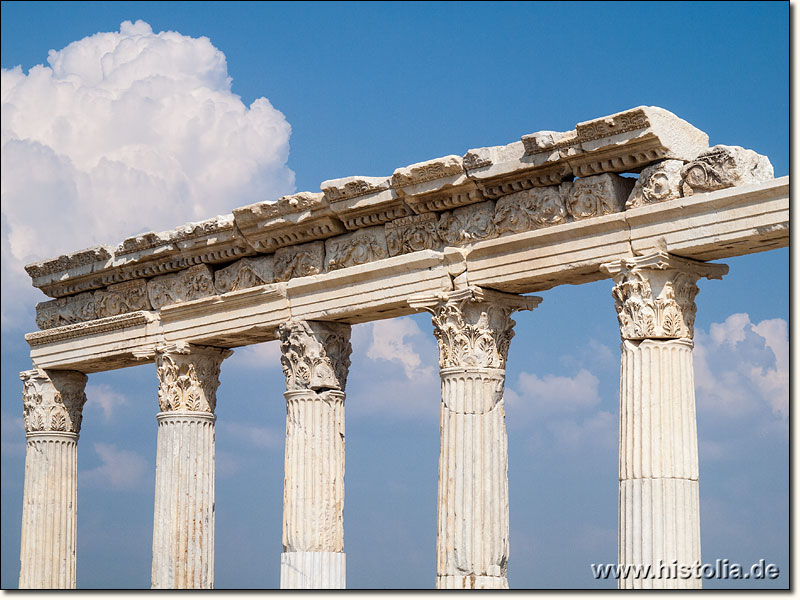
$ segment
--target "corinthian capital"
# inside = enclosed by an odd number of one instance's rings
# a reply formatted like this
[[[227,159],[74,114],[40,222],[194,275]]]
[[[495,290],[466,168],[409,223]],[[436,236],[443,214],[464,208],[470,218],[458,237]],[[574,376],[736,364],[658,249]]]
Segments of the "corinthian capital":
[[[631,340],[665,338],[669,339],[692,338],[696,309],[694,300],[699,290],[696,284],[700,278],[719,279],[728,272],[728,265],[701,262],[677,257],[661,250],[646,256],[621,259],[601,265],[601,270],[611,275],[616,284],[612,290],[622,338]]]
[[[185,343],[164,345],[156,351],[156,362],[159,381],[158,400],[161,411],[179,411],[214,412],[216,404],[216,391],[220,384],[219,377],[221,362],[232,354],[232,350],[192,345]]]
[[[407,300],[411,308],[426,310],[433,315],[432,322],[440,353],[439,365],[441,369],[453,367],[505,368],[510,343],[515,323],[509,316],[516,310],[532,310],[541,302],[542,298],[534,296],[520,296],[473,287],[464,289],[419,296]]]
[[[20,372],[20,377],[23,383],[23,410],[26,433],[45,432],[61,432],[79,434],[81,426],[82,409],[86,401],[85,386],[88,378],[85,374],[74,371],[46,371],[39,369]]]
[[[350,364],[350,356],[352,349],[350,342],[350,325],[330,322],[310,322],[294,320],[283,324],[278,328],[278,334],[281,341],[281,362],[286,379],[287,391],[308,389],[313,390],[331,389],[344,391]]]

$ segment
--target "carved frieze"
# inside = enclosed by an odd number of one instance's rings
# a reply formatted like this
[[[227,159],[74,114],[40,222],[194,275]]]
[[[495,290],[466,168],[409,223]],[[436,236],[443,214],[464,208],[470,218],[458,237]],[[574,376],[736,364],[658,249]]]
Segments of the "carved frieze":
[[[214,413],[216,404],[216,391],[220,384],[219,379],[220,367],[223,360],[233,354],[231,350],[192,345],[183,343],[167,345],[157,349],[156,356],[157,373],[159,381],[158,397],[159,407],[162,412],[175,411],[189,411]]]
[[[444,213],[440,216],[437,227],[440,236],[446,245],[455,246],[490,238],[496,237],[497,233],[494,221],[495,205],[494,201],[486,201],[481,203],[458,208]]]
[[[274,258],[274,281],[278,282],[287,281],[293,278],[318,274],[323,271],[325,248],[323,241],[319,241],[311,243],[280,248],[275,251]]]
[[[421,296],[409,299],[409,304],[412,308],[425,310],[431,313],[435,336],[439,347],[439,369],[455,368],[489,368],[504,369],[515,322],[509,317],[516,310],[531,310],[541,302],[541,298],[534,296],[519,296],[471,287],[466,289],[443,292],[438,294]]]
[[[281,344],[281,363],[286,379],[286,391],[309,389],[319,392],[329,390],[345,390],[352,349],[350,342],[350,324],[292,320],[283,324],[277,329]]]
[[[559,186],[549,186],[524,190],[498,199],[493,220],[498,234],[509,232],[517,233],[547,226],[560,224],[566,222],[568,213]]]
[[[85,374],[74,371],[46,371],[39,369],[21,372],[20,377],[23,383],[23,413],[26,433],[47,432],[61,432],[79,434],[81,427],[82,409],[86,401],[85,386],[88,379]]]
[[[683,195],[689,196],[695,193],[713,191],[730,187],[769,180],[774,177],[773,168],[768,158],[753,151],[737,146],[717,145],[684,166],[680,174],[684,180]]]
[[[36,323],[41,330],[84,322],[97,318],[94,293],[90,292],[83,293],[36,304]]]
[[[327,239],[325,243],[326,264],[327,272],[347,267],[359,265],[389,257],[385,236],[384,227],[379,226],[359,230],[339,237]]]
[[[250,257],[244,258],[222,269],[217,270],[214,274],[215,289],[218,294],[254,287],[270,283],[274,280],[274,256],[268,256]]]
[[[367,195],[374,194],[388,189],[392,186],[390,179],[386,177],[375,177],[354,176],[350,177],[324,181],[319,185],[328,201],[332,203]]]
[[[113,249],[105,246],[96,246],[90,248],[25,266],[25,270],[34,281],[35,286],[38,279],[43,279],[53,275],[62,275],[66,272],[73,271],[89,272],[86,267],[90,267],[96,263],[104,263],[110,259]]]
[[[200,264],[179,272],[154,278],[147,282],[148,295],[152,308],[158,309],[166,305],[194,300],[215,294],[214,280],[211,269],[206,265]]]
[[[693,328],[696,311],[694,300],[699,290],[696,284],[701,277],[719,279],[729,271],[727,265],[702,262],[679,258],[662,250],[647,256],[622,259],[601,265],[601,269],[613,277],[615,284],[612,292],[615,302],[622,339],[632,340],[641,339],[662,339],[693,338]]]
[[[605,173],[604,174],[577,179],[573,182],[562,183],[561,189],[564,196],[567,210],[574,220],[578,220],[624,211],[625,203],[635,183],[634,179],[621,177],[613,174]]]
[[[385,225],[386,242],[389,256],[394,256],[427,249],[439,249],[443,245],[437,229],[438,219],[435,213],[424,213],[419,215],[414,215],[395,220]]]
[[[642,170],[626,203],[626,208],[634,208],[648,204],[673,200],[681,197],[681,171],[684,165],[683,161],[673,160],[665,160],[650,166]]]
[[[141,310],[150,310],[151,308],[147,292],[146,280],[138,279],[111,285],[104,289],[96,291],[94,295],[97,314],[97,318],[104,318]]]

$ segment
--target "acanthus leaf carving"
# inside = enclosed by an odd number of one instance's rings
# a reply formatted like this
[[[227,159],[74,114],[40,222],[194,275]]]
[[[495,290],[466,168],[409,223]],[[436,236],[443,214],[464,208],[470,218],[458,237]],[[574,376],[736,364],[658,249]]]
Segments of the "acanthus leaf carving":
[[[645,339],[693,339],[696,310],[695,298],[699,290],[697,282],[701,277],[720,278],[728,271],[727,265],[698,262],[669,255],[666,251],[660,250],[648,256],[622,259],[601,265],[601,269],[613,277],[615,285],[612,291],[622,339],[632,340]]]
[[[388,257],[384,228],[382,225],[359,230],[349,234],[325,240],[326,263],[328,271],[359,265]]]
[[[166,305],[189,301],[213,295],[216,293],[212,271],[206,264],[200,264],[178,272],[153,278],[147,283],[148,297],[153,308],[158,309]]]
[[[21,372],[20,377],[23,382],[23,416],[27,433],[36,433],[57,432],[79,434],[81,427],[83,407],[86,401],[85,386],[88,378],[85,374],[74,371],[46,371],[39,369]]]
[[[476,241],[496,237],[497,233],[494,222],[495,204],[492,200],[461,207],[444,213],[440,216],[437,228],[441,239],[448,245],[457,246]]]
[[[171,344],[158,349],[156,353],[156,365],[159,382],[158,397],[159,406],[162,412],[185,411],[213,413],[216,407],[216,392],[219,385],[219,374],[222,361],[232,354],[231,350],[183,344]]]
[[[561,189],[564,196],[567,211],[576,220],[595,217],[623,211],[628,197],[635,183],[633,179],[623,177],[613,174],[606,173],[599,175],[595,175],[576,179],[575,181],[562,184]]]
[[[96,319],[97,315],[94,292],[85,292],[76,295],[57,299],[37,304],[36,309],[36,321],[39,328],[43,330],[75,324]]]
[[[634,208],[649,204],[677,199],[681,197],[681,173],[684,163],[678,160],[664,160],[642,170],[625,205],[627,209]]]
[[[427,249],[438,249],[443,245],[437,229],[437,217],[433,212],[401,218],[385,224],[386,243],[389,255],[394,256]]]
[[[214,273],[214,279],[216,292],[221,294],[271,283],[274,278],[274,256],[260,256],[258,257],[246,257]]]
[[[516,233],[566,222],[567,212],[562,195],[558,186],[550,186],[527,189],[498,199],[493,220],[498,233],[511,232]]]
[[[435,336],[439,349],[439,369],[456,368],[485,368],[504,369],[515,324],[509,315],[518,310],[531,310],[541,302],[541,298],[534,296],[518,296],[471,287],[465,289],[411,298],[408,303],[414,308],[426,310],[431,313]]]
[[[352,349],[350,342],[350,328],[348,324],[322,322],[311,322],[294,320],[283,324],[278,328],[278,335],[281,341],[281,363],[286,379],[286,391],[301,390],[323,391],[328,390],[345,390]]]
[[[681,176],[684,181],[682,191],[685,196],[690,196],[697,192],[707,192],[750,183],[755,183],[772,179],[774,175],[773,168],[768,158],[753,151],[737,146],[717,145],[684,166],[681,172]]]
[[[110,285],[106,288],[95,292],[95,303],[98,318],[110,317],[140,310],[147,310],[151,308],[147,292],[146,282],[142,279],[137,279]]]
[[[293,278],[318,274],[322,272],[325,251],[324,242],[316,241],[306,244],[283,247],[276,250],[274,256],[274,280],[278,282],[287,281]]]

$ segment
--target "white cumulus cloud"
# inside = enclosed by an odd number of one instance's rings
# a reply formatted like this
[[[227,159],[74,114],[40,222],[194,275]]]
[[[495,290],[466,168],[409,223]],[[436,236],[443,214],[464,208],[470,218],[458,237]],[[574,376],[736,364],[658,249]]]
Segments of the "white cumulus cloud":
[[[103,412],[104,421],[108,423],[112,421],[114,416],[115,411],[121,407],[129,404],[128,400],[125,395],[117,391],[108,384],[99,384],[93,385],[91,384],[86,386],[85,392],[87,397],[87,403],[84,409],[84,414],[95,406]]]
[[[789,405],[789,354],[788,323],[782,319],[770,319],[754,324],[746,313],[738,313],[730,316],[722,323],[711,323],[708,333],[697,329],[695,337],[694,366],[698,408],[726,418],[769,418],[788,423]]]
[[[247,203],[275,198],[294,189],[294,174],[286,167],[291,129],[283,114],[274,108],[266,98],[258,98],[247,107],[232,90],[225,57],[206,37],[192,38],[173,31],[154,33],[148,23],[125,21],[118,32],[97,33],[48,53],[47,65],[36,65],[26,73],[19,67],[2,70],[2,272],[4,326],[37,296],[18,291],[32,289],[22,266],[27,263],[98,244],[115,244],[128,236],[148,230],[163,230],[220,214]]]
[[[423,360],[414,345],[425,344],[421,341],[427,338],[413,319],[406,317],[387,320],[372,322],[372,336],[370,345],[367,351],[368,358],[375,360],[383,360],[398,363],[403,369],[408,380],[428,380],[434,377],[435,371],[433,365],[423,365]]]

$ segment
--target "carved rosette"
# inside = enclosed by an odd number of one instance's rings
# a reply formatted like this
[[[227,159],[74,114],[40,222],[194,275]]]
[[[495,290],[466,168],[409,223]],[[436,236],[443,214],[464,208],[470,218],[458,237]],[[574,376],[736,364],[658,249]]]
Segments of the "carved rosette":
[[[281,341],[281,363],[286,379],[286,391],[303,390],[325,391],[330,390],[345,390],[352,349],[350,342],[350,325],[330,322],[311,322],[294,320],[283,324],[278,328],[278,335]]]
[[[439,347],[439,369],[456,368],[487,368],[504,369],[515,322],[509,317],[516,310],[532,310],[541,302],[541,298],[534,296],[520,296],[471,287],[466,289],[444,292],[434,295],[419,296],[408,300],[412,308],[428,310],[433,316],[434,333]]]
[[[186,411],[214,413],[216,404],[216,391],[220,384],[219,379],[220,367],[223,360],[233,354],[232,350],[191,345],[184,343],[166,345],[156,352],[157,375],[159,380],[158,401],[162,412]]]
[[[623,259],[601,265],[601,269],[612,276],[616,284],[612,292],[615,302],[622,340],[659,339],[692,339],[696,308],[694,300],[699,290],[696,284],[701,277],[719,279],[729,271],[727,265],[707,263],[674,257],[663,250],[647,256]]]
[[[86,401],[85,386],[88,378],[85,374],[74,371],[46,371],[39,369],[21,372],[20,377],[23,383],[23,413],[26,433],[47,433],[58,432],[79,434],[82,420],[82,409]]]

